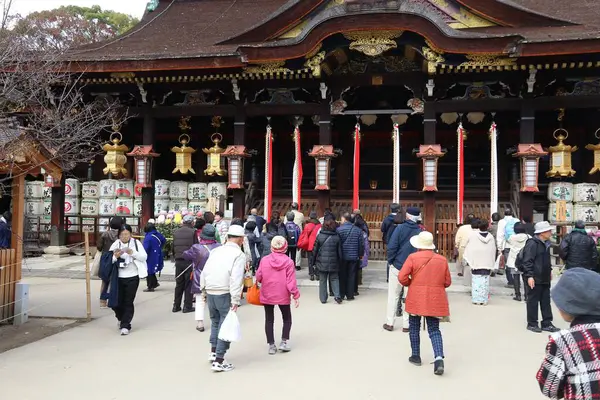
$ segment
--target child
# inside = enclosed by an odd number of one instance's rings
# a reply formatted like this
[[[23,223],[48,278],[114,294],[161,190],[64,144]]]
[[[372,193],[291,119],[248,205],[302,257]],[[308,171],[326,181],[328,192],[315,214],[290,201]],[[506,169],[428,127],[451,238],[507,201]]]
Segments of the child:
[[[562,276],[551,292],[552,298],[564,320],[570,323],[570,328],[551,334],[546,350],[546,356],[537,374],[537,378],[543,395],[552,399],[564,398],[565,400],[592,399],[600,398],[600,301],[600,274],[583,268],[573,268],[564,272]]]
[[[522,272],[516,268],[515,263],[517,256],[522,249],[529,238],[532,238],[526,232],[526,228],[525,224],[519,223],[514,224],[514,234],[509,237],[508,242],[511,246],[507,261],[506,260],[507,273],[514,275],[514,282],[513,282],[515,293],[513,300],[518,301],[522,300],[520,288],[522,279],[524,288],[524,300],[527,301],[527,290],[528,288],[527,283],[523,277]]]
[[[301,234],[301,231],[299,227],[294,221],[295,214],[292,212],[288,212],[286,215],[287,223],[286,221],[285,227],[287,232],[288,240],[288,248],[287,253],[290,258],[294,260],[294,264],[296,264],[296,258],[297,244]],[[300,270],[300,266],[296,265],[296,270]]]

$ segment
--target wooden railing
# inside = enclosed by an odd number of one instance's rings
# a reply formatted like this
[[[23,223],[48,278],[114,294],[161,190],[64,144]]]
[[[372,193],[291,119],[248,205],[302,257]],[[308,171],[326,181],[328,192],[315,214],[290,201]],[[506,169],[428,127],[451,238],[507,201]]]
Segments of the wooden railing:
[[[20,279],[21,266],[17,264],[16,250],[12,249],[7,249],[3,250],[0,250],[0,324],[14,317],[15,303],[16,284]]]

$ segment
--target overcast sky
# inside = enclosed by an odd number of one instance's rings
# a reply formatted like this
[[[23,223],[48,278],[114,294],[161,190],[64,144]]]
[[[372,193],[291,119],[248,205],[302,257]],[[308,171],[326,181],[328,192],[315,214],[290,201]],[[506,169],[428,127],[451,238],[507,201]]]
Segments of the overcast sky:
[[[25,15],[31,12],[56,8],[65,5],[91,6],[98,4],[104,9],[112,10],[132,15],[139,18],[143,15],[148,0],[13,0],[13,8],[11,13]]]

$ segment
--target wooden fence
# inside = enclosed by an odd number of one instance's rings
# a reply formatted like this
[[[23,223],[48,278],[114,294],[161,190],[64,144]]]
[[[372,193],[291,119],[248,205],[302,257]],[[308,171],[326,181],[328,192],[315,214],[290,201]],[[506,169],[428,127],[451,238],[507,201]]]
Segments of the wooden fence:
[[[21,265],[17,265],[17,261],[16,250],[12,249],[8,249],[4,250],[0,250],[0,323],[4,323],[14,317],[16,284],[21,278]]]

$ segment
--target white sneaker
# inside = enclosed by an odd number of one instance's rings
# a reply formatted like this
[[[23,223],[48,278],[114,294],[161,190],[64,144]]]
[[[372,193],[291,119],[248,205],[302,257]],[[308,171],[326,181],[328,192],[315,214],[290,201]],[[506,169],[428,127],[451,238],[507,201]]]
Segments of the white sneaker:
[[[276,348],[275,344],[270,344],[269,347],[268,354],[271,355],[275,355],[277,352],[277,346]]]
[[[216,372],[228,372],[234,369],[233,365],[224,361],[222,363],[218,363],[216,361],[212,363],[212,365],[211,369]]]
[[[291,346],[289,345],[289,341],[285,340],[283,340],[280,345],[279,348],[280,351],[283,352],[290,352],[291,350]]]
[[[209,353],[208,361],[213,362],[217,361],[216,360],[216,353],[210,352],[212,353]]]
[[[129,335],[130,331],[129,329],[123,328],[122,328],[120,332],[122,337],[123,336]]]

